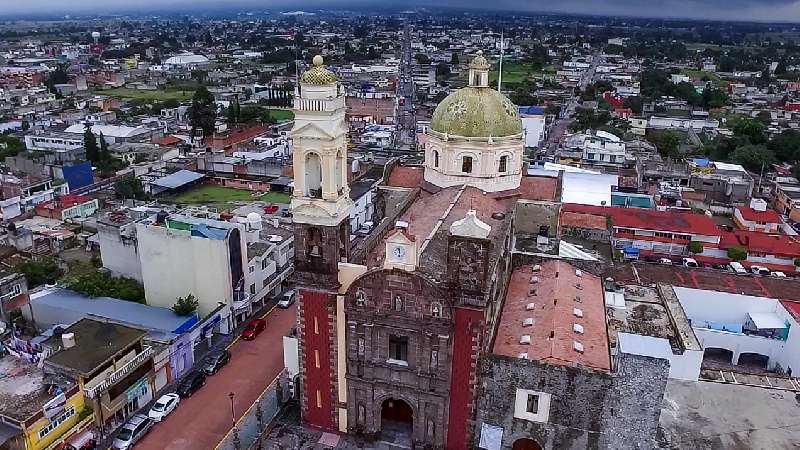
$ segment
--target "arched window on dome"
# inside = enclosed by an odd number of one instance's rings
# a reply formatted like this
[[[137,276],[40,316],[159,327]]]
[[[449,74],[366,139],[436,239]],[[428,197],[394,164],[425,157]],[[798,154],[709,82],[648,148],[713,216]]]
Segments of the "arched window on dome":
[[[462,159],[462,170],[460,170],[464,173],[472,173],[473,167],[473,158],[470,156],[463,156]]]
[[[438,168],[439,166],[439,152],[436,150],[434,150],[433,153],[433,166],[434,168]]]
[[[502,173],[506,173],[508,170],[508,163],[509,157],[506,155],[504,155],[500,157],[498,168],[498,172]]]

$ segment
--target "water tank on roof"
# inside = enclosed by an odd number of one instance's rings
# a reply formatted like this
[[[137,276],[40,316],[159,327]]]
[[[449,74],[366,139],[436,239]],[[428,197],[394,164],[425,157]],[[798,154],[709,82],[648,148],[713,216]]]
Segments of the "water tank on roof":
[[[262,218],[260,214],[256,212],[252,212],[247,215],[247,219],[248,229],[253,230],[262,230]]]
[[[283,241],[283,237],[279,235],[270,235],[269,238],[269,242],[272,243],[279,243]]]
[[[76,341],[74,333],[64,333],[61,335],[63,347],[64,349],[68,349],[73,347],[76,345]]]

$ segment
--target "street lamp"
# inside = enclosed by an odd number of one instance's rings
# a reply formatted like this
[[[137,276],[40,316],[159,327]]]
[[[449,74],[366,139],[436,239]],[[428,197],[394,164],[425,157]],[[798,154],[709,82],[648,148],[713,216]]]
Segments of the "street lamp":
[[[241,446],[237,429],[236,424],[235,409],[234,405],[235,393],[231,391],[228,395],[230,400],[231,410],[232,429],[233,437],[233,445],[236,450],[240,450]]]

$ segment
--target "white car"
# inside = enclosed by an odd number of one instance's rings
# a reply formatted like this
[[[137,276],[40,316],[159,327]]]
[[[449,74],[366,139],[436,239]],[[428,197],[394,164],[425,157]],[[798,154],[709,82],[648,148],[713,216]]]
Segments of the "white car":
[[[156,422],[160,422],[173,411],[176,409],[180,401],[179,395],[175,393],[168,393],[159,398],[151,408],[148,414],[149,418]]]
[[[288,308],[295,302],[296,298],[296,292],[293,288],[283,293],[280,301],[278,302],[278,306],[284,309]]]
[[[771,274],[770,270],[764,267],[760,266],[753,265],[750,269],[753,274],[761,275],[763,276],[767,276]]]
[[[691,258],[683,258],[682,260],[683,266],[693,268],[697,268],[700,266],[699,265],[695,259]]]

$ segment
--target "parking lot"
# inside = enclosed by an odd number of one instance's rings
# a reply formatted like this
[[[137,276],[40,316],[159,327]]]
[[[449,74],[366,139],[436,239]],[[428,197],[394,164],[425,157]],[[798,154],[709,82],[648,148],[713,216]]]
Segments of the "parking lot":
[[[295,324],[296,308],[292,307],[287,309],[275,308],[266,317],[266,329],[253,341],[238,340],[229,349],[232,354],[231,361],[216,374],[207,378],[207,383],[190,397],[183,399],[177,409],[162,422],[155,424],[151,431],[135,446],[137,450],[178,450],[213,449],[231,428],[232,420],[229,393],[234,392],[234,410],[238,420],[261,393],[282,370],[284,365],[283,360],[282,339]]]

